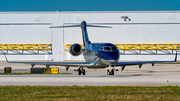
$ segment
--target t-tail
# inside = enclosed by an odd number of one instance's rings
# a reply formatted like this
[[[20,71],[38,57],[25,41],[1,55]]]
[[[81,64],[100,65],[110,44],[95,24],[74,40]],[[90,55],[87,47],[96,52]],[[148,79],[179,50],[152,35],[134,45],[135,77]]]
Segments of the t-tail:
[[[89,44],[91,44],[91,40],[90,42],[88,35],[86,26],[87,27],[95,27],[108,28],[113,28],[109,26],[104,26],[92,25],[88,25],[87,26],[86,21],[82,21],[80,25],[76,25],[62,26],[53,26],[48,28],[62,28],[75,27],[81,27],[82,31],[82,35],[84,47],[85,46]]]

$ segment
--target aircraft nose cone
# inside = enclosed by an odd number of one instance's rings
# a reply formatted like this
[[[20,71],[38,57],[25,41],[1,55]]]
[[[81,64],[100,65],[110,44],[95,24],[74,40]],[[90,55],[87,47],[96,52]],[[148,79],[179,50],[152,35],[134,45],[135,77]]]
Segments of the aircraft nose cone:
[[[115,60],[114,61],[119,59],[119,54],[116,52],[112,53],[107,55],[108,58],[107,59],[111,60]]]
[[[116,63],[118,61],[111,59],[112,60],[106,59],[101,59],[102,62],[106,64],[112,63]]]
[[[113,51],[115,52],[110,51],[112,52],[106,51],[101,51],[100,53],[101,57],[101,61],[106,64],[113,63],[113,64],[117,62],[119,59],[119,51]]]
[[[117,55],[113,55],[111,58],[114,60],[117,60],[119,57]]]
[[[103,63],[107,64],[112,63],[116,63],[119,59],[119,55],[114,55],[110,54],[105,56],[101,59]]]

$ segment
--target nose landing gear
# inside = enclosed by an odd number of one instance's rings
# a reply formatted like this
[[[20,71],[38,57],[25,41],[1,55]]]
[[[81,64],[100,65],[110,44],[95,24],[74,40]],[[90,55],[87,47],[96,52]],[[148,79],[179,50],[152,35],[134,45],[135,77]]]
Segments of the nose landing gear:
[[[114,70],[113,69],[111,70],[108,69],[107,71],[107,75],[114,75]]]
[[[109,64],[109,69],[107,71],[107,75],[114,75],[114,71],[118,71],[118,69],[116,69],[111,65],[113,64]]]

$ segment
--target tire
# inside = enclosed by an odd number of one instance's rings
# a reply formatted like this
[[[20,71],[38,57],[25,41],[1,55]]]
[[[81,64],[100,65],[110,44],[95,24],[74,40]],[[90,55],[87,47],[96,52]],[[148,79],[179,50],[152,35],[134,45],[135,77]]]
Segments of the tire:
[[[110,75],[111,74],[109,70],[107,70],[107,75]]]
[[[112,69],[111,71],[111,75],[114,75],[114,70]]]
[[[85,75],[85,70],[83,70],[82,74]]]
[[[78,70],[78,74],[81,75],[81,70]]]

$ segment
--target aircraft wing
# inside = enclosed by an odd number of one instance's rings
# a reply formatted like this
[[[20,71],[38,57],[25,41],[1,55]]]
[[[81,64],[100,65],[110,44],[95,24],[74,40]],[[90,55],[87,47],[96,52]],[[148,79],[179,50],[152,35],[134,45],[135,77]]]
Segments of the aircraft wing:
[[[89,62],[7,62],[10,63],[16,63],[27,64],[40,65],[46,65],[59,66],[76,66],[74,67],[80,66],[84,66],[88,67],[92,64]]]
[[[177,52],[175,58],[173,61],[145,61],[131,62],[119,62],[115,65],[117,66],[121,66],[132,65],[139,65],[151,63],[153,65],[156,63],[163,63],[172,62],[176,62],[177,60]]]
[[[150,64],[161,63],[173,62],[177,62],[175,61],[145,61],[141,62],[119,62],[115,65],[118,66],[131,65],[138,65],[152,63]]]

